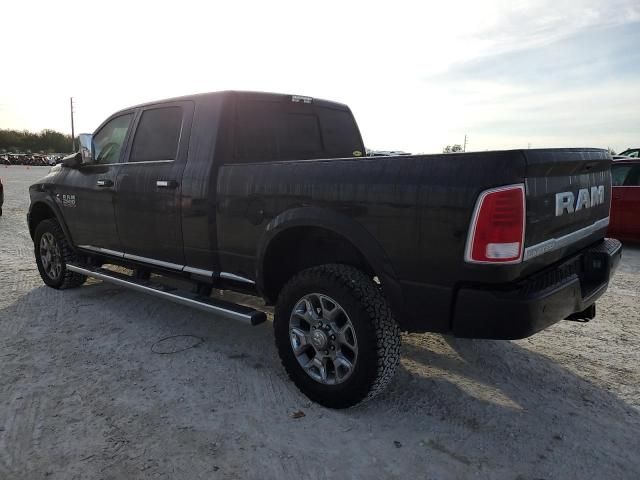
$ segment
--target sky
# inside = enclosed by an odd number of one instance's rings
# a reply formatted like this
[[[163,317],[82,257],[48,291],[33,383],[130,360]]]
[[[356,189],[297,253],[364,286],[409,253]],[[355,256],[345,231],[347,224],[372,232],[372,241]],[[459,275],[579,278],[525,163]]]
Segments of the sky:
[[[348,104],[356,117],[367,148],[433,153],[450,144],[462,144],[466,133],[469,150],[557,147],[610,147],[617,151],[640,144],[640,2],[636,0],[596,0],[370,1],[325,0],[321,2],[283,1],[118,1],[103,2],[3,0],[0,33],[4,64],[0,76],[0,128],[39,130],[49,128],[70,133],[69,97],[74,96],[76,133],[93,131],[109,114],[133,104],[187,94],[230,89],[280,92],[323,98]]]

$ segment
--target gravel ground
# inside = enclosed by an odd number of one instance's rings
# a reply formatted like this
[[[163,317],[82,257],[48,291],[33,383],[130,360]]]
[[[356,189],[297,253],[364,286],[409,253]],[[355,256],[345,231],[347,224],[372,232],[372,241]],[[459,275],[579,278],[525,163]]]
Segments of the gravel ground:
[[[77,289],[62,292],[44,287],[37,273],[25,219],[28,203],[27,186],[47,172],[44,168],[0,167],[5,186],[4,216],[0,220],[0,479],[161,478],[198,479],[461,478],[524,479],[640,479],[640,249],[629,247],[609,291],[598,304],[598,317],[587,325],[564,321],[529,339],[518,341],[461,340],[439,335],[404,335],[401,367],[390,389],[381,398],[347,411],[331,411],[308,402],[286,378],[275,351],[271,323],[249,327],[96,281]],[[201,342],[197,347],[173,354],[162,354]],[[160,341],[171,335],[194,335]]]

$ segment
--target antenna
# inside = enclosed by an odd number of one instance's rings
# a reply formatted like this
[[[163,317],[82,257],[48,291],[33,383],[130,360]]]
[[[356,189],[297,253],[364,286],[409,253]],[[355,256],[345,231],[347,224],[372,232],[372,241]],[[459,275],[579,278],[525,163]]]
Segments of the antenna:
[[[468,137],[467,139],[467,134],[465,133],[464,137],[463,152],[466,152],[467,143]]]
[[[71,120],[72,140],[72,150],[70,151],[74,152],[75,150],[75,141],[74,120],[74,114],[73,101],[73,97],[70,97],[70,108]]]

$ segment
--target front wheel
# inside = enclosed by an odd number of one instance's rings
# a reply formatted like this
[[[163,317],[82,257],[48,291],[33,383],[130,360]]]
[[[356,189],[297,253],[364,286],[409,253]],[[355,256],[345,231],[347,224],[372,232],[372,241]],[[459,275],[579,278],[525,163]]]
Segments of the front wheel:
[[[276,307],[274,325],[276,343],[283,366],[296,386],[313,401],[330,408],[346,408],[373,397],[383,390],[392,379],[399,361],[400,345],[400,334],[390,308],[379,289],[370,278],[358,269],[345,265],[332,264],[307,269],[293,277],[281,291]]]
[[[77,287],[83,284],[86,280],[86,276],[71,271],[67,269],[67,263],[77,259],[65,236],[58,222],[54,219],[47,219],[39,223],[36,228],[34,236],[34,248],[37,266],[42,279],[48,286],[58,289],[64,289]]]

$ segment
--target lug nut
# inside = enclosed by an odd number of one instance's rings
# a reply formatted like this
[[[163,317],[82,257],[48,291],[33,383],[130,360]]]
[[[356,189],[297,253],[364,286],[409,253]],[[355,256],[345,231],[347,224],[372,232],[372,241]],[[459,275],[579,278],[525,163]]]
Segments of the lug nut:
[[[335,340],[336,339],[335,335],[331,335],[331,338],[330,336],[331,340]]]
[[[318,322],[318,326],[321,327],[323,326],[323,324],[320,320],[320,322]]]
[[[324,352],[325,355],[328,355],[329,353],[328,349],[327,351],[326,349]]]
[[[335,350],[335,346],[331,345],[330,348],[331,350]]]

